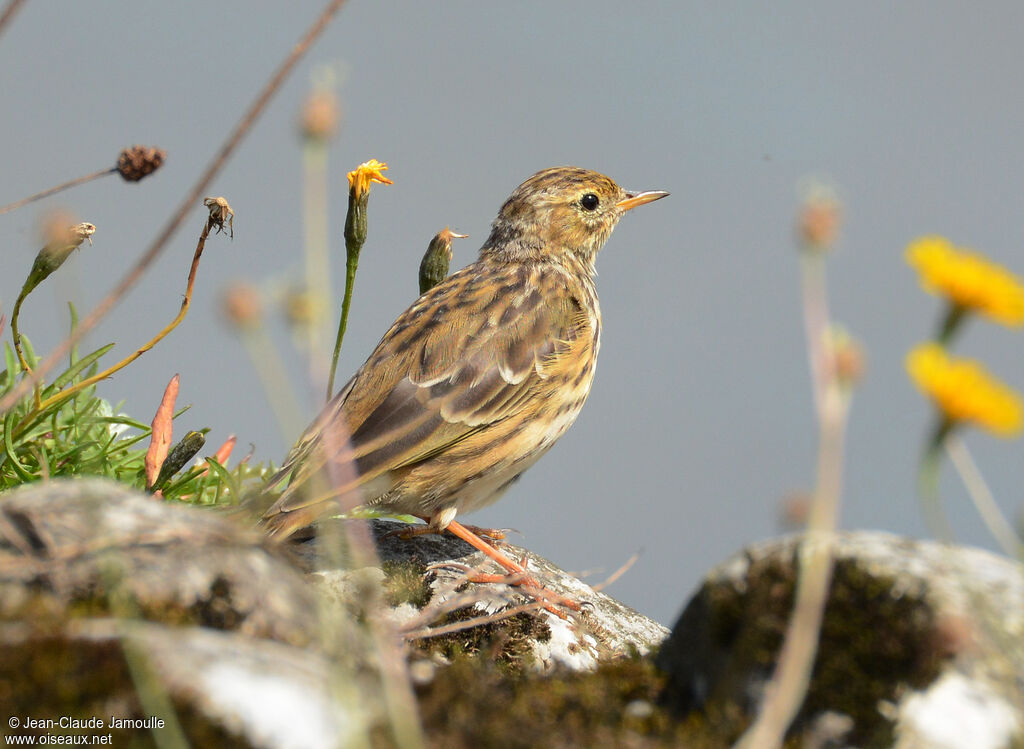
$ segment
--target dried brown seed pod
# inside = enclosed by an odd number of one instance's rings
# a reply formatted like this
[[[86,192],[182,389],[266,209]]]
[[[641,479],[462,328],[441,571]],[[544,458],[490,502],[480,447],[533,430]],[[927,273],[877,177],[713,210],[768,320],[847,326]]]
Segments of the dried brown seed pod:
[[[116,170],[126,181],[138,181],[160,168],[166,157],[166,152],[161,148],[139,145],[135,145],[121,151],[118,158]]]

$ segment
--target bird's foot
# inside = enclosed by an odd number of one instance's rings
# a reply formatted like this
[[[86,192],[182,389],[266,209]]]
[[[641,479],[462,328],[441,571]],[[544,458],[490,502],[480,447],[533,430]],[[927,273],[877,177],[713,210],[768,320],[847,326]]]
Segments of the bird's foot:
[[[558,606],[577,611],[581,608],[577,601],[545,588],[525,567],[525,557],[522,564],[514,561],[462,524],[453,521],[448,525],[447,530],[484,553],[507,571],[509,575],[493,575],[475,572],[468,575],[467,579],[471,582],[491,582],[504,583],[517,586],[545,609],[563,619],[568,619],[567,615]]]

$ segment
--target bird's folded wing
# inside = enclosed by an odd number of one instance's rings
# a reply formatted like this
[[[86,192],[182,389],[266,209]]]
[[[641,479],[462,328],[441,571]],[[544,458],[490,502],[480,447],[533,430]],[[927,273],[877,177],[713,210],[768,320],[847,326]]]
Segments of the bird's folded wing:
[[[556,360],[568,351],[586,324],[586,316],[573,296],[536,288],[544,279],[521,268],[510,268],[495,279],[468,273],[472,266],[428,292],[395,322],[364,366],[313,425],[296,448],[302,463],[291,482],[294,487],[330,461],[355,461],[358,477],[349,487],[336,487],[341,493],[434,456],[489,425],[521,412],[529,403]],[[298,509],[316,500],[290,490],[273,509],[279,512]]]

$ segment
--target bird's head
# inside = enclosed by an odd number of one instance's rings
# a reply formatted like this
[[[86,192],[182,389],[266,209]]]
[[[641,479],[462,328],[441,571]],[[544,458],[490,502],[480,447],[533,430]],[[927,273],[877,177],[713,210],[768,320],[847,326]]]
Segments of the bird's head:
[[[664,191],[632,192],[622,189],[612,179],[597,172],[576,167],[554,167],[540,171],[521,184],[506,201],[492,225],[492,232],[480,252],[507,261],[552,258],[568,253],[580,260],[592,271],[595,257],[624,213],[632,208],[668,196]]]

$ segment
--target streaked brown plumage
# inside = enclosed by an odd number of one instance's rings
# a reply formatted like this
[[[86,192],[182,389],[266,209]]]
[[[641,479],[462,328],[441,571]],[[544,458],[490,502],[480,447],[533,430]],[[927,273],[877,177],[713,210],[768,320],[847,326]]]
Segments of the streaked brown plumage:
[[[575,420],[590,390],[600,342],[601,317],[593,277],[595,256],[625,211],[667,195],[662,192],[628,193],[602,174],[570,166],[542,170],[520,185],[504,204],[476,261],[428,291],[400,316],[356,375],[330,402],[293,449],[271,486],[291,475],[289,486],[264,517],[271,534],[284,537],[328,512],[359,503],[425,518],[436,531],[451,526],[457,514],[478,509],[496,500],[519,475],[549,449]],[[322,481],[316,490],[311,489],[329,461],[342,466],[354,460],[355,477],[332,488]]]

